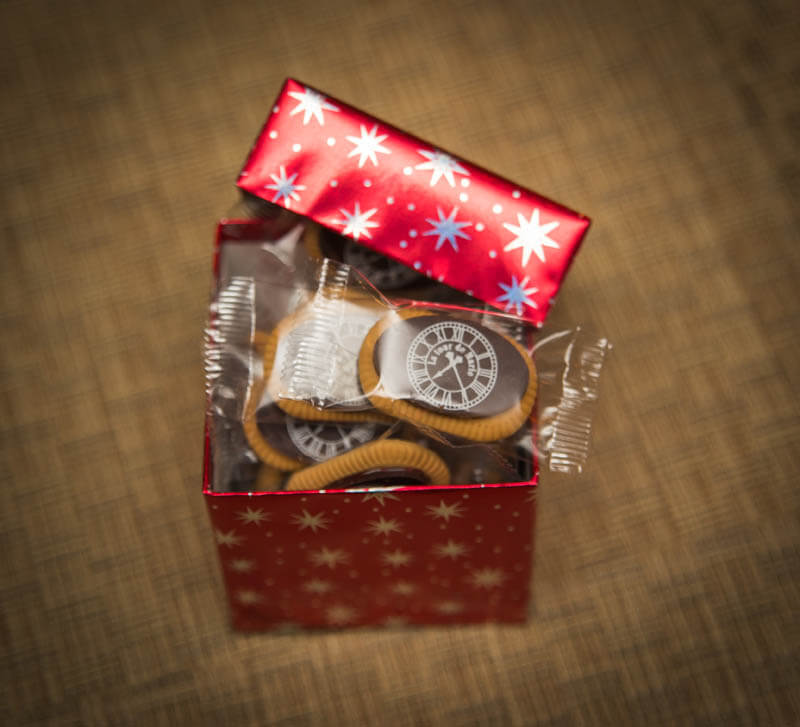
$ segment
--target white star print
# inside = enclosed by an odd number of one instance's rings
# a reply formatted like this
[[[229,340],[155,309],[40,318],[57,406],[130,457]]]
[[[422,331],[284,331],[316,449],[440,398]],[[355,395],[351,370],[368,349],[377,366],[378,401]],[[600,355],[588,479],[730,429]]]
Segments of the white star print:
[[[558,243],[548,237],[548,233],[555,229],[561,224],[557,220],[540,225],[540,209],[534,208],[530,220],[526,220],[522,214],[518,213],[517,215],[519,226],[503,222],[503,226],[517,237],[504,247],[504,251],[510,251],[522,247],[522,265],[527,266],[531,253],[535,253],[541,262],[545,262],[544,247],[559,249]]]
[[[385,520],[382,515],[377,521],[370,521],[369,523],[368,530],[375,535],[383,535],[384,537],[388,537],[393,533],[400,533],[403,527],[395,519]]]
[[[438,251],[445,242],[449,243],[455,252],[459,251],[457,239],[459,237],[469,240],[471,236],[461,230],[464,227],[471,226],[472,222],[457,222],[455,218],[458,211],[458,207],[454,207],[448,217],[445,217],[443,211],[437,205],[438,220],[426,218],[426,221],[434,228],[423,233],[423,236],[427,236],[438,235],[434,251]]]
[[[313,116],[320,125],[324,125],[324,120],[323,111],[326,110],[335,112],[339,111],[338,107],[331,104],[327,101],[325,96],[304,86],[304,91],[300,92],[292,91],[287,94],[299,102],[297,106],[290,112],[290,116],[303,112],[303,125],[307,125]]]
[[[301,514],[296,514],[292,516],[293,523],[298,526],[300,531],[307,529],[311,529],[312,533],[316,534],[318,529],[327,529],[330,520],[326,518],[324,512],[313,514],[304,509]]]
[[[400,616],[389,616],[383,622],[384,626],[391,628],[404,626],[408,624],[408,620]]]
[[[392,587],[392,592],[399,595],[409,595],[415,592],[417,588],[414,584],[407,582],[402,581],[395,583]]]
[[[387,493],[381,492],[373,492],[364,495],[361,502],[366,502],[373,499],[377,501],[380,506],[385,506],[385,500],[387,499],[397,501],[401,499],[395,495]]]
[[[303,589],[308,592],[311,593],[321,594],[329,592],[333,587],[331,583],[320,579],[312,579],[303,584]]]
[[[471,584],[477,588],[483,588],[490,589],[499,586],[505,579],[504,573],[499,569],[495,569],[487,567],[473,572],[471,575]]]
[[[384,552],[381,557],[384,564],[394,567],[406,566],[411,562],[412,558],[411,554],[398,549],[393,552]]]
[[[243,573],[250,572],[255,566],[255,562],[251,560],[245,559],[234,559],[229,562],[230,569],[236,572]]]
[[[508,311],[515,307],[517,315],[522,315],[524,304],[533,308],[538,308],[537,303],[528,297],[539,290],[535,287],[525,288],[529,280],[529,276],[524,277],[521,281],[517,281],[516,275],[512,275],[512,280],[511,284],[497,283],[505,291],[503,295],[498,296],[497,301],[506,303],[504,310]]]
[[[248,507],[246,510],[237,513],[237,518],[244,522],[246,524],[252,524],[259,525],[269,519],[269,515],[261,509],[254,510]]]
[[[390,150],[380,144],[388,138],[388,134],[377,135],[378,126],[374,125],[372,129],[368,132],[363,123],[360,127],[361,137],[347,136],[345,138],[356,146],[349,153],[347,158],[360,155],[358,165],[361,169],[368,158],[374,166],[378,166],[378,161],[375,153],[391,154]]]
[[[435,186],[443,175],[451,187],[455,187],[454,172],[464,175],[469,176],[469,171],[462,167],[456,159],[445,153],[437,150],[430,151],[424,150],[418,150],[418,153],[429,160],[419,164],[414,168],[421,170],[431,170],[432,174],[430,184],[431,187]]]
[[[352,622],[356,618],[357,612],[351,607],[344,605],[334,605],[326,610],[326,618],[329,624],[334,625],[344,625]]]
[[[299,201],[300,197],[297,191],[305,190],[307,186],[294,183],[298,175],[296,172],[289,177],[286,176],[285,168],[282,164],[279,168],[279,175],[274,174],[270,174],[273,184],[264,185],[265,189],[276,191],[271,201],[277,203],[284,199],[286,208],[290,208],[292,201]]]
[[[340,211],[344,219],[333,220],[331,224],[344,225],[343,235],[348,235],[357,240],[362,236],[367,238],[371,238],[370,228],[375,228],[379,226],[378,223],[369,218],[377,212],[376,208],[361,212],[359,203],[356,201],[353,213],[349,213],[346,209],[340,208]]]
[[[448,557],[454,560],[461,556],[466,554],[468,548],[462,543],[455,542],[451,539],[445,544],[437,544],[434,548],[434,552],[437,557],[442,558]]]
[[[236,534],[234,530],[231,530],[227,532],[223,532],[220,530],[216,530],[215,534],[218,545],[229,547],[233,547],[241,545],[243,538]]]
[[[437,603],[435,608],[439,612],[443,614],[455,614],[460,612],[463,610],[463,606],[460,602],[454,601],[445,601]]]
[[[323,546],[321,549],[310,554],[310,558],[314,565],[318,567],[323,566],[327,566],[331,569],[335,569],[337,565],[346,563],[349,559],[349,555],[341,549],[330,550]]]
[[[463,509],[461,504],[457,502],[448,505],[441,499],[438,506],[427,505],[428,514],[437,519],[441,518],[448,523],[451,517],[463,517]]]
[[[236,600],[243,605],[250,605],[258,603],[263,600],[262,596],[258,592],[250,590],[240,590],[236,592]]]

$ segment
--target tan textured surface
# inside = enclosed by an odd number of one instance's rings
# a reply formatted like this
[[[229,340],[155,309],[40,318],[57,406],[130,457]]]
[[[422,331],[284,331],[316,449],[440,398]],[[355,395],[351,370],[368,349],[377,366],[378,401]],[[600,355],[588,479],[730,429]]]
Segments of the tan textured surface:
[[[2,284],[2,655],[0,703],[7,724],[534,724],[790,724],[798,721],[799,468],[798,463],[798,233],[800,30],[793,2],[439,2],[409,4],[159,2],[6,2],[1,5]],[[590,214],[597,220],[556,308],[556,321],[583,321],[618,344],[604,390],[592,470],[578,482],[551,482],[541,493],[535,614],[527,627],[247,638],[229,632],[215,553],[199,492],[202,416],[200,341],[208,285],[212,218],[233,200],[231,182],[282,79],[290,73]]]

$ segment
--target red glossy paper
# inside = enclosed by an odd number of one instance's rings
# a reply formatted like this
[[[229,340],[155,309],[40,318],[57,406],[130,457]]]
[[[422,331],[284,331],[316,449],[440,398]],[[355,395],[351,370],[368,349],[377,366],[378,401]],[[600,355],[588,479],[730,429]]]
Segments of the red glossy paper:
[[[559,287],[590,223],[588,218],[454,156],[292,79],[286,82],[239,177],[238,187],[263,199],[285,207],[453,287],[540,325],[544,320]]]

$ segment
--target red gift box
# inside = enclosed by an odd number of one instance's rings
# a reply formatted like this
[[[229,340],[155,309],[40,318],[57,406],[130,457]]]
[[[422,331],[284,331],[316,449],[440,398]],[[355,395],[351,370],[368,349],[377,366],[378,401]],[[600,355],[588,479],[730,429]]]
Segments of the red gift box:
[[[537,473],[535,461],[526,480],[516,483],[301,492],[222,493],[213,491],[213,449],[207,424],[204,469],[204,493],[215,532],[235,627],[244,630],[309,627],[525,621],[528,607]],[[311,219],[442,282],[540,325],[589,225],[588,218],[489,173],[291,79],[285,85],[241,173],[238,184],[245,191]],[[264,241],[264,220],[223,221],[217,228],[215,274],[221,245],[229,241]]]

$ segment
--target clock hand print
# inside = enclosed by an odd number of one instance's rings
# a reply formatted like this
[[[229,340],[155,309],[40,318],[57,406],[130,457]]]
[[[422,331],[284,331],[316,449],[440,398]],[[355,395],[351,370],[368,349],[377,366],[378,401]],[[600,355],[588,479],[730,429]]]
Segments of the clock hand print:
[[[406,364],[410,383],[418,396],[429,405],[452,411],[468,411],[489,396],[497,382],[498,367],[495,349],[487,338],[475,327],[464,321],[454,319],[445,321],[439,320],[423,328],[412,341],[406,356]]]
[[[463,362],[463,357],[459,355],[454,355],[452,351],[446,351],[445,354],[447,358],[450,362],[448,366],[436,373],[432,378],[435,379],[447,372],[449,369],[454,368],[459,364]],[[457,376],[457,368],[455,372]]]

